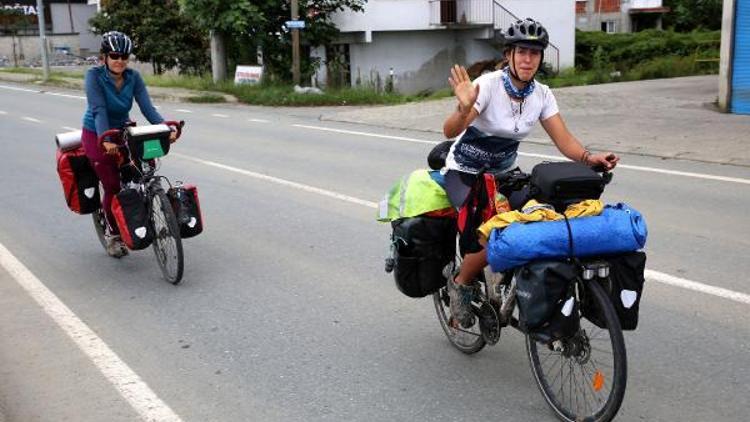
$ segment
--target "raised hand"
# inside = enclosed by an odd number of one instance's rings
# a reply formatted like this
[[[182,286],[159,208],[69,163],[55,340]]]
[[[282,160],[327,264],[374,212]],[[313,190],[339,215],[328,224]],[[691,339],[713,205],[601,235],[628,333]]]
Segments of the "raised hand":
[[[468,113],[475,103],[479,93],[479,86],[474,86],[471,81],[466,70],[463,66],[455,65],[451,68],[451,77],[449,77],[449,82],[456,98],[459,101],[460,111],[464,113]]]

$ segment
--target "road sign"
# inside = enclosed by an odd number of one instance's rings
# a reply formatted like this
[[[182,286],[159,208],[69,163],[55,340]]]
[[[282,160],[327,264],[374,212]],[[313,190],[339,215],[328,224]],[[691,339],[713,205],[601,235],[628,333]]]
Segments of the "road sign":
[[[289,29],[301,29],[305,28],[305,22],[300,20],[290,20],[292,21],[287,21],[285,22],[285,26]]]

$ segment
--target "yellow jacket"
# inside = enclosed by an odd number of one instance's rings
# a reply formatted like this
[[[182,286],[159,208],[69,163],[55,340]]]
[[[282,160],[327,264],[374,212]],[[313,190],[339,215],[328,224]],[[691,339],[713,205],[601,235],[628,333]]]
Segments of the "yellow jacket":
[[[560,220],[564,218],[562,214],[557,213],[551,205],[547,204],[542,204],[535,200],[530,200],[523,206],[521,210],[515,210],[502,213],[496,215],[480,226],[478,230],[481,236],[488,239],[493,229],[500,229],[517,222],[524,223],[529,222],[552,221]],[[569,218],[600,215],[603,209],[603,203],[599,200],[585,200],[581,202],[569,205],[563,214]]]

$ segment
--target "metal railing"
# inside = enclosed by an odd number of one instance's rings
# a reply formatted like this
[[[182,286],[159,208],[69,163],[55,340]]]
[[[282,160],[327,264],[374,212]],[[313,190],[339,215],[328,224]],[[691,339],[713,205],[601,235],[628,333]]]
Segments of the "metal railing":
[[[493,25],[493,0],[430,0],[430,24],[450,26],[463,25],[469,26],[476,25]]]

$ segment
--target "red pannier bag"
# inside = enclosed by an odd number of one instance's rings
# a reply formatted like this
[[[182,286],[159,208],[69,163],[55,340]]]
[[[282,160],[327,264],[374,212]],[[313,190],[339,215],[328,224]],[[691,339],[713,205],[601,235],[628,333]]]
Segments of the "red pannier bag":
[[[134,250],[138,250],[146,248],[153,242],[154,236],[154,230],[149,221],[148,208],[146,204],[144,196],[136,189],[123,189],[113,198],[112,205],[112,212],[116,221],[122,239],[129,249]]]
[[[203,232],[203,222],[197,190],[196,186],[189,184],[177,184],[169,190],[169,196],[179,225],[181,238],[188,238],[196,236]]]
[[[57,150],[57,170],[61,181],[66,202],[70,210],[79,214],[89,214],[100,208],[101,204],[99,192],[99,180],[85,153],[83,146],[72,150],[66,151]]]

